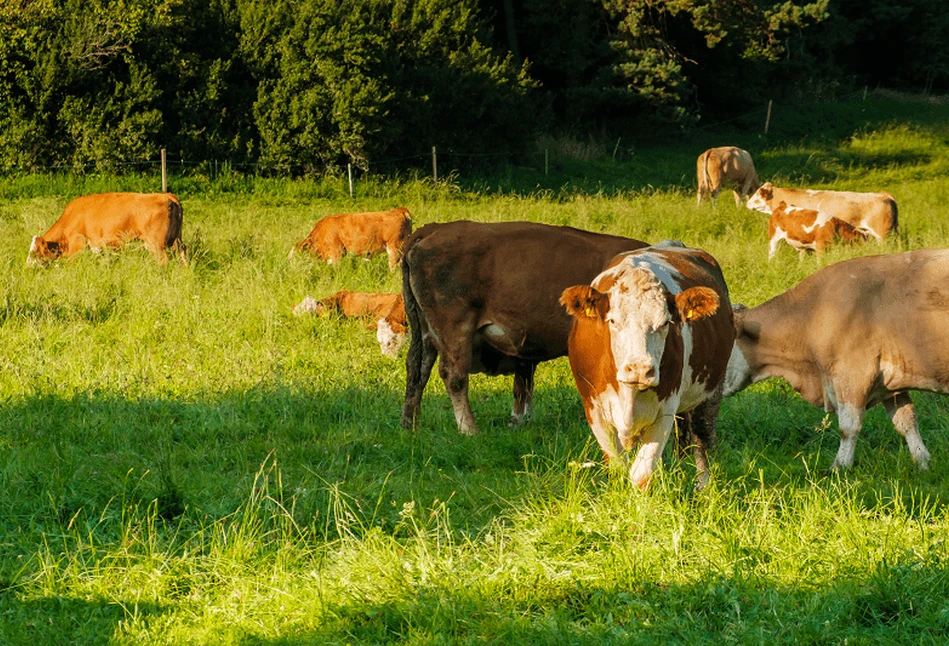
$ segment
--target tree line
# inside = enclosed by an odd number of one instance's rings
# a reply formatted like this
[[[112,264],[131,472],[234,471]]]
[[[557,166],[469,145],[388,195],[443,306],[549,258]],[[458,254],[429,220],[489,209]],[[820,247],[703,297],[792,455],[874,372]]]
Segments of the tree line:
[[[378,159],[413,158],[437,146],[469,152],[516,153],[528,150],[540,134],[621,135],[633,140],[675,133],[740,113],[771,98],[825,100],[864,84],[937,93],[949,84],[949,17],[940,0],[1,0],[0,5],[0,168],[27,169],[60,165],[106,169],[127,161],[155,158],[160,147],[179,159],[248,162],[296,172],[319,173],[350,164],[363,168]]]

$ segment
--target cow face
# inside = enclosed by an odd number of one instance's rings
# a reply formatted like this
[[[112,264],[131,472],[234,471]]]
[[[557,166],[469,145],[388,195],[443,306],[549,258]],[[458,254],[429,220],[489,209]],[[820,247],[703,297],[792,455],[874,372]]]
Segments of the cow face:
[[[596,318],[609,325],[610,345],[616,369],[616,379],[621,384],[640,391],[658,387],[660,380],[660,368],[668,334],[671,326],[700,319],[714,314],[718,310],[719,299],[715,291],[704,287],[693,287],[673,296],[651,271],[622,263],[600,275],[594,283],[595,287],[580,286],[569,288],[562,295],[561,302],[572,316]]]
[[[769,182],[765,182],[748,200],[745,207],[751,210],[755,210],[767,214],[771,214],[772,210],[769,204],[773,198],[773,185]]]
[[[60,244],[56,242],[47,241],[40,236],[33,236],[28,254],[27,265],[32,266],[41,266],[62,256],[62,250]]]
[[[404,345],[407,336],[405,327],[397,323],[382,318],[377,321],[376,330],[376,335],[382,354],[387,357],[396,358],[400,349]]]

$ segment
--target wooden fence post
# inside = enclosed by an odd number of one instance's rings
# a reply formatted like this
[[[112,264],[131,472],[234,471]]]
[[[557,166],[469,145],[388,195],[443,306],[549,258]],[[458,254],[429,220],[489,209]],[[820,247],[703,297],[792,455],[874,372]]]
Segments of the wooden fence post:
[[[351,163],[347,163],[348,172],[349,186],[350,197],[353,198],[354,196],[353,186],[352,169]]]
[[[167,177],[166,154],[166,149],[162,148],[161,151],[161,170],[162,192],[167,192]]]
[[[433,178],[436,183],[437,181],[437,163],[436,148],[434,145],[432,148],[432,160]]]
[[[545,149],[545,176],[548,176],[549,172],[549,149]]]
[[[764,127],[764,134],[768,134],[769,126],[771,117],[772,107],[772,100],[769,100],[767,111],[766,119]]]

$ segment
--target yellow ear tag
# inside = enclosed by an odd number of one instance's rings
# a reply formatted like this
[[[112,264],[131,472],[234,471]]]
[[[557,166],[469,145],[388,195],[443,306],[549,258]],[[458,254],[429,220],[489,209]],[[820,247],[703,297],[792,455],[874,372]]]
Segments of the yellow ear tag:
[[[693,318],[694,311],[693,309],[689,309],[686,314],[686,320],[692,320]]]
[[[588,317],[594,317],[594,312],[593,308],[589,306],[585,308],[585,315]]]

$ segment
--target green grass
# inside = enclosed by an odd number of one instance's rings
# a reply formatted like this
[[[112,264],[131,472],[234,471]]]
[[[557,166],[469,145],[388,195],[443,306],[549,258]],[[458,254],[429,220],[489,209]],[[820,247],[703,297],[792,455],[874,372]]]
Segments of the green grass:
[[[564,358],[538,368],[535,418],[523,427],[508,429],[511,379],[472,378],[472,402],[482,433],[474,438],[458,436],[443,385],[435,377],[427,389],[417,431],[399,428],[405,365],[381,356],[372,334],[356,321],[293,316],[292,304],[339,290],[396,291],[401,282],[382,259],[348,258],[333,267],[286,253],[323,214],[407,205],[416,224],[457,219],[544,221],[648,239],[676,238],[707,249],[722,262],[733,300],[755,306],[821,267],[848,257],[947,244],[949,114],[926,106],[911,120],[902,106],[867,102],[872,119],[852,108],[849,130],[837,111],[826,136],[781,135],[728,139],[753,151],[762,178],[799,185],[892,191],[901,206],[899,238],[801,259],[787,247],[767,263],[766,221],[722,197],[716,210],[694,204],[694,158],[713,141],[679,142],[587,164],[562,159],[552,177],[539,168],[512,168],[500,177],[450,180],[361,178],[353,201],[343,181],[274,180],[234,175],[172,178],[183,205],[191,265],[159,267],[141,247],[33,270],[23,264],[31,236],[47,228],[72,196],[103,190],[155,190],[154,177],[7,177],[0,190],[0,575],[0,644],[608,644],[613,643],[942,644],[949,636],[949,398],[916,396],[923,435],[933,457],[930,471],[920,473],[881,409],[870,411],[852,468],[844,474],[827,473],[838,443],[835,420],[800,400],[782,381],[762,383],[724,402],[709,488],[692,493],[693,466],[669,456],[646,494],[602,466]]]

